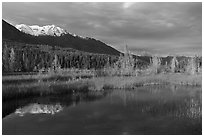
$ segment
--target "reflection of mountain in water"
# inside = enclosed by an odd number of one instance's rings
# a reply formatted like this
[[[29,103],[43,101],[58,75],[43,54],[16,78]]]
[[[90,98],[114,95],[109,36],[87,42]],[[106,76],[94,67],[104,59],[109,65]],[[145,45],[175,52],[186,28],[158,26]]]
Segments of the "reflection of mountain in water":
[[[202,115],[202,110],[201,87],[191,87],[169,86],[147,86],[145,87],[140,87],[136,89],[132,90],[123,90],[103,91],[95,92],[91,91],[81,92],[74,92],[70,94],[55,95],[49,96],[45,96],[34,98],[28,98],[28,99],[3,102],[3,117],[10,114],[14,112],[20,115],[24,115],[26,113],[39,113],[54,114],[61,111],[65,107],[69,107],[73,106],[73,107],[82,102],[88,102],[97,100],[105,97],[108,92],[108,96],[114,101],[118,101],[114,98],[120,98],[124,106],[134,110],[137,113],[139,113],[153,117],[164,116],[168,116],[172,117],[177,118],[201,119]],[[121,105],[121,102],[118,104]]]
[[[26,113],[30,113],[34,114],[35,113],[39,113],[54,114],[57,112],[62,111],[63,107],[65,107],[76,106],[78,103],[83,102],[88,102],[97,100],[102,98],[108,94],[104,91],[98,92],[86,91],[88,92],[74,92],[71,94],[56,95],[48,96],[44,97],[46,96],[32,98],[28,98],[17,100],[3,102],[2,109],[3,113],[2,116],[3,118],[8,115],[15,112],[15,113],[20,115],[22,116]]]
[[[28,113],[33,114],[52,114],[52,115],[59,112],[63,110],[63,108],[60,104],[52,105],[48,105],[33,103],[35,104],[29,104],[29,105],[22,108],[16,109],[15,114],[18,114],[19,116],[23,116]]]

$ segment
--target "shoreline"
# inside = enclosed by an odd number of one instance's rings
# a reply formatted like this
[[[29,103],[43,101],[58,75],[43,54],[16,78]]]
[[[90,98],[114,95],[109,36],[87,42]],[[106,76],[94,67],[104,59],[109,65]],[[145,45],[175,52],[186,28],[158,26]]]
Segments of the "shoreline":
[[[2,84],[2,97],[3,101],[7,100],[8,99],[21,98],[31,96],[42,96],[52,94],[67,94],[75,92],[97,91],[116,89],[134,89],[138,87],[148,86],[155,85],[170,85],[191,86],[202,87],[202,75],[197,75],[175,74],[156,74],[158,75],[136,76],[138,77],[130,76],[117,76],[109,77],[111,76],[102,77],[82,78],[63,81],[44,81],[40,80],[35,82],[20,84]]]

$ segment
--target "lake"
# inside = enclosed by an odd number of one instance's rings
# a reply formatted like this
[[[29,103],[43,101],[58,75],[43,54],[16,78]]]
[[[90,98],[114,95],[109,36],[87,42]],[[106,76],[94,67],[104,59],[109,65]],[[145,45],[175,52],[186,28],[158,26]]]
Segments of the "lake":
[[[110,135],[129,134],[141,135],[145,134],[150,135],[161,134],[165,135],[178,134],[202,134],[202,91],[201,87],[183,86],[179,86],[171,85],[167,86],[159,85],[151,86],[140,87],[130,90],[112,90],[77,92],[73,91],[72,93],[59,95],[45,96],[36,97],[16,100],[4,101],[2,105],[2,130],[3,134],[66,134],[79,134],[77,135],[86,134],[91,134],[95,135],[106,134]]]

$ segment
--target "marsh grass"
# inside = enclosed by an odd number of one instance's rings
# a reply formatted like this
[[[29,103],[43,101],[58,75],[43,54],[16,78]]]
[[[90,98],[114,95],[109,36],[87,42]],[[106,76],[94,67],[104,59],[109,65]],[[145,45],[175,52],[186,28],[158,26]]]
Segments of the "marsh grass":
[[[55,94],[71,94],[75,92],[100,91],[108,89],[133,89],[141,86],[158,85],[180,85],[197,86],[201,86],[202,84],[202,77],[201,75],[197,75],[177,74],[174,73],[170,74],[159,74],[155,75],[137,76],[138,77],[132,76],[116,76],[96,77],[79,79],[74,79],[67,81],[68,80],[63,81],[57,80],[49,81],[33,82],[26,84],[12,84],[4,85],[3,83],[2,89],[2,93],[3,101],[10,99],[27,98],[25,97],[36,96],[43,96]]]
[[[104,89],[133,89],[137,87],[143,86],[154,85],[170,85],[168,84],[177,85],[182,85],[197,86],[201,86],[202,84],[202,76],[200,75],[193,75],[195,76],[180,74],[161,74],[157,75],[142,76],[136,77],[116,77],[118,76],[112,77],[103,77],[96,79],[92,80],[92,84],[93,82],[95,86],[95,90]]]
[[[81,82],[77,80],[78,81],[73,81],[67,82],[69,81],[63,82],[59,81],[45,82],[35,82],[27,84],[11,85],[3,85],[2,88],[2,95],[3,101],[10,99],[17,99],[29,97],[42,96],[57,94],[61,94],[59,95],[66,94],[71,94],[74,92],[87,92],[88,90],[88,84],[84,83]]]
[[[40,82],[57,81],[69,81],[77,79],[91,78],[95,76],[96,74],[94,70],[83,70],[75,69],[71,68],[73,69],[67,69],[49,70],[47,71],[41,70],[35,75],[13,75],[3,76],[2,79],[2,83],[7,85],[8,84],[26,84],[36,82]]]

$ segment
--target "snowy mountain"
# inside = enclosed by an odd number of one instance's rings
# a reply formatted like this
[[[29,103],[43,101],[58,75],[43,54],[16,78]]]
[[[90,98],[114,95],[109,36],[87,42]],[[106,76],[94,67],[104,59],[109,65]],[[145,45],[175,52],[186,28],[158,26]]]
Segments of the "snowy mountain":
[[[11,41],[29,44],[47,45],[52,46],[58,46],[61,48],[70,48],[81,51],[92,53],[106,54],[113,55],[120,55],[120,52],[103,42],[99,40],[97,40],[93,38],[87,37],[83,37],[66,31],[62,29],[57,28],[56,26],[51,29],[52,28],[50,27],[55,25],[50,25],[44,26],[44,30],[43,27],[40,27],[36,25],[34,25],[34,27],[26,25],[19,25],[13,26],[5,21],[3,19],[2,21],[2,39],[7,40],[11,40]],[[53,31],[56,29],[53,28],[55,28],[59,31]],[[62,32],[63,33],[58,33],[58,32]]]
[[[63,29],[54,25],[48,25],[40,27],[41,26],[35,25],[30,26],[23,24],[18,24],[20,25],[16,25],[15,27],[22,32],[32,35],[36,36],[43,35],[58,36],[60,36],[66,34],[68,33]]]

